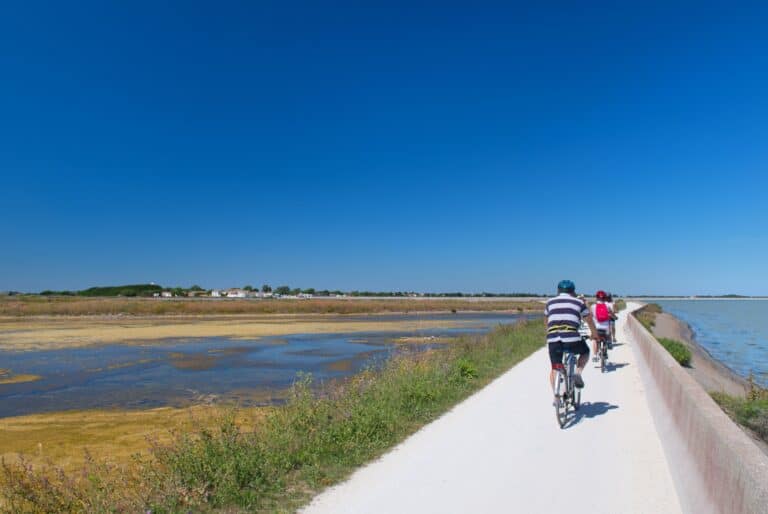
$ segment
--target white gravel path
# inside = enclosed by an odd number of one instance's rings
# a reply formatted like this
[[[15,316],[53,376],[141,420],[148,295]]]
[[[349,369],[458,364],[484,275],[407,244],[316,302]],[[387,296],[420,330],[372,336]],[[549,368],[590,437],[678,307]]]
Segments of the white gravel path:
[[[619,318],[617,337],[622,344],[614,348],[609,359],[616,365],[603,375],[591,362],[584,374],[586,385],[582,398],[584,403],[573,424],[561,430],[556,422],[548,381],[549,360],[545,349],[539,351],[378,460],[359,470],[347,481],[320,494],[302,512],[314,514],[483,513],[670,513],[680,512],[679,502],[645,396],[629,334],[625,333],[625,310]]]

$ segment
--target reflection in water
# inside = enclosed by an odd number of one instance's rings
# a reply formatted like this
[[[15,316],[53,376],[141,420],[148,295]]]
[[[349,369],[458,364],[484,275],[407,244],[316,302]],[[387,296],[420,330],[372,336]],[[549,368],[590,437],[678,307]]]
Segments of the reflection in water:
[[[486,331],[499,323],[511,323],[525,316],[493,313],[454,315],[437,314],[414,317],[396,316],[400,319],[447,319],[470,322],[462,328],[434,329],[405,332],[382,332],[339,334],[306,334],[263,338],[252,341],[219,337],[192,339],[173,339],[149,345],[114,345],[17,353],[0,350],[0,363],[15,375],[40,375],[41,379],[33,382],[0,384],[0,417],[64,410],[113,407],[126,408],[149,408],[169,405],[180,406],[198,402],[235,401],[243,405],[269,404],[281,396],[279,392],[292,384],[298,372],[308,372],[321,381],[333,380],[350,375],[402,351],[420,351],[441,346],[439,338]],[[405,341],[431,341],[410,344]]]

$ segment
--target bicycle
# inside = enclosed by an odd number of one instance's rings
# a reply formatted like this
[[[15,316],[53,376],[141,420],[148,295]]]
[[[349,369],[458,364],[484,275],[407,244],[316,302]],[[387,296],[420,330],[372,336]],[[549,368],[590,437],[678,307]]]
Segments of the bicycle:
[[[608,350],[612,348],[612,341],[610,337],[610,332],[607,334],[601,334],[599,338],[598,345],[598,355],[600,364],[601,372],[602,374],[608,370],[606,369],[608,362]]]
[[[579,410],[581,397],[581,390],[575,387],[576,354],[571,350],[564,350],[563,355],[563,363],[559,366],[555,368],[556,373],[555,382],[555,403],[556,417],[560,428],[564,428],[568,417],[568,411],[570,406],[574,411]]]

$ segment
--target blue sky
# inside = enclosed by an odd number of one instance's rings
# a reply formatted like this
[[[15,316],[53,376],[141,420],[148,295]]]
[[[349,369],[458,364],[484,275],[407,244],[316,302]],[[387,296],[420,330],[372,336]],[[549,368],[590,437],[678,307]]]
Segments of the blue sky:
[[[213,2],[86,3],[31,2],[2,8],[0,15],[0,242],[0,290],[76,289],[102,284],[148,282],[215,287],[266,283],[319,288],[451,291],[551,291],[559,278],[571,278],[582,291],[602,288],[624,293],[720,293],[767,294],[768,158],[768,8],[758,4],[640,3],[456,4],[371,3]]]

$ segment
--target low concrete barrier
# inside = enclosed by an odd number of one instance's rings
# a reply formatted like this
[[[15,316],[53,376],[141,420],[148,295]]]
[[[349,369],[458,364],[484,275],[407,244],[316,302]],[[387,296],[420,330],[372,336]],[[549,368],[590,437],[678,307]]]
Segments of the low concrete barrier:
[[[720,408],[703,389],[668,353],[633,315],[627,315],[628,327],[636,342],[635,350],[642,360],[641,375],[645,383],[652,414],[660,434],[683,510],[692,513],[755,514],[768,512],[768,457]]]

